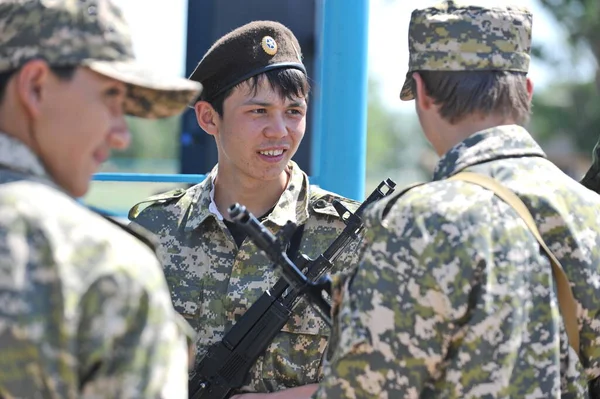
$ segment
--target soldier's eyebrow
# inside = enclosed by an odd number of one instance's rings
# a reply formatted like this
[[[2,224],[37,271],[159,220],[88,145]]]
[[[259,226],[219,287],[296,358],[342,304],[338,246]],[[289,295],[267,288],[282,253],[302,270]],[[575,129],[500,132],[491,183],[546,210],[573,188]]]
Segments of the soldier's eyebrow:
[[[286,105],[289,107],[300,108],[306,108],[307,106],[306,102],[304,101],[293,101]]]
[[[241,105],[256,105],[260,107],[265,107],[265,108],[274,106],[273,105],[273,103],[252,99],[246,101]],[[287,104],[286,103],[286,107],[299,108],[306,108],[306,103],[303,101],[293,101]]]
[[[244,102],[242,105],[246,106],[251,105],[259,106],[264,107],[269,107],[273,106],[273,103],[268,102],[254,99],[253,98]],[[294,101],[289,102],[291,103],[286,104],[286,107],[302,108],[306,108],[307,106],[305,101],[301,101],[298,100]]]
[[[252,98],[244,102],[243,105],[256,105],[264,107],[268,107],[273,105],[273,104],[268,102],[262,101],[257,100]]]

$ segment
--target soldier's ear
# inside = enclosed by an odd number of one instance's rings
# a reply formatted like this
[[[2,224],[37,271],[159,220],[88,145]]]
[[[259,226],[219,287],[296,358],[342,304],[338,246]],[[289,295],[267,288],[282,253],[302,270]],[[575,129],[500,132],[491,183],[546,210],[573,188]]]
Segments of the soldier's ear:
[[[204,131],[210,135],[215,136],[218,132],[218,124],[219,116],[215,109],[213,108],[211,104],[205,101],[199,101],[195,103],[194,107],[197,121],[199,125]]]
[[[415,87],[416,91],[415,96],[415,100],[417,104],[421,110],[428,110],[432,107],[434,103],[428,93],[424,83],[423,79],[419,73],[415,72],[412,76],[415,83]]]
[[[534,86],[532,80],[528,77],[527,76],[526,83],[526,87],[528,95],[528,98],[530,102],[532,101]]]
[[[23,65],[17,73],[16,78],[16,84],[15,91],[18,101],[23,107],[30,117],[37,118],[41,111],[42,102],[50,96],[48,84],[51,72],[50,68],[46,62],[42,60],[31,60]]]

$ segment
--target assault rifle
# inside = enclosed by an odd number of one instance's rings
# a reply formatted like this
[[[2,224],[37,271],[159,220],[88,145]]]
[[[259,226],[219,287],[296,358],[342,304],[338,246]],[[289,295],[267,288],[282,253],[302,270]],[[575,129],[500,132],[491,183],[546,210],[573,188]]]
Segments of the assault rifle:
[[[587,188],[597,193],[600,193],[600,139],[593,149],[592,159],[592,163],[589,169],[584,176],[580,182],[583,185]]]
[[[597,193],[600,193],[600,165],[594,163],[587,172],[580,182],[583,185],[587,188]]]
[[[334,262],[352,241],[357,239],[364,227],[361,216],[368,205],[394,192],[395,183],[388,178],[380,184],[359,207],[354,214],[336,199],[332,204],[346,225],[344,229],[324,253],[313,259],[301,253],[296,264],[291,260],[285,250],[287,245],[303,226],[298,227],[289,221],[275,236],[267,229],[242,205],[234,204],[228,209],[231,219],[240,225],[259,248],[263,250],[283,276],[271,289],[266,291],[242,316],[226,334],[222,340],[212,345],[201,360],[189,385],[189,397],[193,399],[221,399],[228,398],[234,390],[244,385],[249,371],[257,359],[268,347],[292,314],[292,310],[302,295],[307,295],[310,303],[317,311],[326,323],[331,325],[330,314],[331,307],[327,299],[321,295],[323,291],[330,292],[330,280],[326,274],[331,268]]]

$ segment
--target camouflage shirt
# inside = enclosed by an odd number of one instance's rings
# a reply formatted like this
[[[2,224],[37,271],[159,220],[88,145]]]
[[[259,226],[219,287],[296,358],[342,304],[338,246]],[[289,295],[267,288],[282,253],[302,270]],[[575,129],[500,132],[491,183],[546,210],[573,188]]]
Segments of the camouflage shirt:
[[[337,319],[341,333],[335,339],[338,344],[315,398],[583,398],[588,396],[588,380],[600,375],[600,244],[600,197],[567,176],[546,159],[541,149],[523,128],[512,125],[493,128],[476,133],[457,145],[442,157],[435,171],[433,182],[412,189],[402,196],[394,195],[370,208],[367,218],[366,249],[355,275],[347,284]],[[530,231],[512,208],[489,191],[473,184],[445,179],[464,170],[491,176],[518,194],[529,208],[547,244],[561,262],[571,282],[577,302],[582,364],[569,345],[559,312],[551,266]]]
[[[61,190],[50,180],[38,158],[23,144],[0,132],[0,398],[187,398],[187,341],[193,333],[182,318],[173,310],[165,280],[154,251],[132,235],[82,206]]]
[[[187,190],[180,190],[157,196],[149,200],[152,205],[144,209],[134,220],[157,235],[162,245],[162,259],[175,308],[192,324],[198,333],[197,346],[197,361],[204,354],[208,346],[219,341],[230,328],[260,296],[267,289],[272,287],[280,275],[272,271],[270,262],[247,237],[239,249],[224,222],[214,213],[210,194],[217,169],[216,167],[205,181]],[[321,363],[329,332],[323,321],[304,301],[300,301],[291,318],[250,371],[250,380],[242,391],[269,392],[317,382],[321,374]],[[307,177],[293,161],[289,165],[291,175],[288,186],[273,210],[262,223],[273,232],[278,231],[288,220],[305,226],[299,251],[314,258],[324,251],[343,229],[344,225],[331,203],[338,198],[351,210],[356,210],[357,203],[309,185]],[[357,244],[353,244],[337,261],[336,269],[356,265],[358,258],[356,251]]]

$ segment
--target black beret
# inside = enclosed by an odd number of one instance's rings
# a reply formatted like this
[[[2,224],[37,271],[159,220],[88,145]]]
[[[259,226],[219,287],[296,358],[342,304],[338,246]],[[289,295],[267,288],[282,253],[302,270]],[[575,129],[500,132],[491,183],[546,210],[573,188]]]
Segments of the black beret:
[[[203,98],[210,101],[227,90],[252,77],[271,70],[285,68],[291,68],[299,70],[306,74],[305,66],[303,65],[300,46],[294,34],[286,27],[278,22],[270,21],[253,21],[234,30],[216,41],[206,53],[188,79],[203,83]]]

